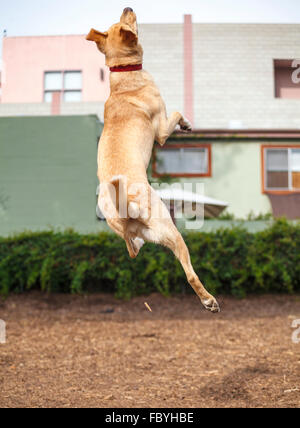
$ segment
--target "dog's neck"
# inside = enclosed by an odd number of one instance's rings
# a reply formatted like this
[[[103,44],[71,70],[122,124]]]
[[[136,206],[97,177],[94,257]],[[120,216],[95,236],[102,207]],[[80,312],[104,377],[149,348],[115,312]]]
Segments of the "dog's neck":
[[[124,47],[118,51],[108,50],[106,53],[106,65],[110,68],[116,68],[139,65],[143,63],[143,47],[139,44],[137,44],[133,47],[128,48]]]
[[[114,93],[133,91],[137,90],[145,86],[147,78],[147,73],[141,68],[131,71],[125,70],[121,70],[124,72],[110,72],[110,86],[111,94]]]

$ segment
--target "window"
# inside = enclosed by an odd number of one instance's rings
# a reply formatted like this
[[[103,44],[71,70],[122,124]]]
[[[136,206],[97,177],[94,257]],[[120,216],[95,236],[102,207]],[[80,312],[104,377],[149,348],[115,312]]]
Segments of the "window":
[[[155,158],[153,166],[153,176],[160,176],[165,175],[181,177],[190,177],[211,176],[211,149],[210,145],[203,145],[199,144],[191,145],[187,144],[181,145],[177,145],[169,145],[164,148],[155,150]]]
[[[263,146],[263,159],[264,171],[263,182],[265,191],[271,191],[300,192],[300,144],[299,146],[285,147],[269,147]]]
[[[278,98],[296,99],[300,99],[300,68],[299,70],[300,60],[274,60],[274,67],[275,89],[275,97]]]
[[[62,100],[65,102],[77,102],[81,101],[82,97],[82,71],[58,71],[56,72],[45,72],[44,79],[44,101],[48,103],[52,101],[52,94],[55,92],[60,92],[62,95]]]

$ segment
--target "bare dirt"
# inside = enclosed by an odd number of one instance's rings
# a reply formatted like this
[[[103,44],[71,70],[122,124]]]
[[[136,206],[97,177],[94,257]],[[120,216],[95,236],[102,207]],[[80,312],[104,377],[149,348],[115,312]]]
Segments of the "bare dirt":
[[[245,300],[236,300],[232,298],[219,298],[222,310],[221,314],[212,314],[205,311],[196,297],[192,295],[167,298],[157,295],[135,298],[129,302],[119,301],[108,295],[103,294],[86,297],[32,293],[12,297],[0,302],[0,318],[6,322],[7,344],[0,344],[0,407],[65,407],[146,408],[255,407],[300,407],[300,344],[292,342],[292,321],[300,317],[300,298],[296,296],[274,296],[252,297]],[[152,309],[152,313],[145,307],[144,302],[148,303]]]

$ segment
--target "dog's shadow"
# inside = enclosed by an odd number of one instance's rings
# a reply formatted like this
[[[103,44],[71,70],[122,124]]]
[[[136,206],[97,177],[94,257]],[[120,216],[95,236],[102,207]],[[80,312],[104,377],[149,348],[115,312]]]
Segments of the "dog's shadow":
[[[224,407],[224,402],[228,401],[228,407],[232,405],[233,402],[238,402],[240,407],[261,407],[261,403],[252,395],[249,386],[253,388],[253,383],[257,384],[261,389],[264,382],[273,372],[272,368],[268,367],[265,365],[257,363],[256,365],[252,366],[248,365],[245,367],[236,369],[226,376],[219,382],[213,383],[208,383],[203,387],[199,389],[200,397],[210,397],[210,399],[214,400],[216,406]]]

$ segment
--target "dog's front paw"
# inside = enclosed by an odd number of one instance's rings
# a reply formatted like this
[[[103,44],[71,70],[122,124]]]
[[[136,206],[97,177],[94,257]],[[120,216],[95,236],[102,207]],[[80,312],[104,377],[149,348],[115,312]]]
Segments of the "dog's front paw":
[[[186,132],[191,132],[192,130],[192,126],[191,124],[187,119],[183,118],[179,121],[180,129]]]

